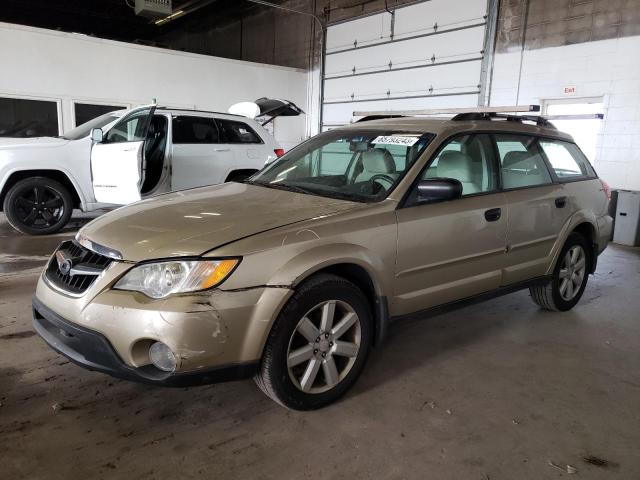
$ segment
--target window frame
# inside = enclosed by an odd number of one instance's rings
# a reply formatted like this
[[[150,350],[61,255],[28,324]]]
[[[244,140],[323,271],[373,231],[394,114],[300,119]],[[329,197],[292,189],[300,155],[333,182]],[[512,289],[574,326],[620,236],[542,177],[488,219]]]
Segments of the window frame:
[[[73,99],[71,102],[72,109],[71,110],[71,122],[70,122],[72,126],[69,130],[81,125],[76,122],[77,117],[76,106],[77,104],[84,105],[107,106],[119,106],[118,110],[127,110],[132,108],[131,104],[118,101],[111,102],[107,101],[98,101],[77,99]]]
[[[419,183],[422,176],[435,160],[450,143],[457,138],[472,135],[487,135],[489,141],[491,161],[497,172],[497,184],[495,189],[491,190],[468,194],[452,200],[446,200],[445,202],[495,194],[503,192],[502,185],[502,178],[497,151],[497,147],[491,135],[492,131],[461,131],[448,136],[441,142],[425,164],[414,178],[410,186],[404,194],[399,204],[398,208],[407,208],[430,205],[437,203],[443,203],[443,201],[415,203],[410,203],[409,199]]]
[[[51,102],[56,104],[57,121],[57,128],[58,132],[57,135],[59,136],[63,135],[63,117],[62,100],[61,98],[49,97],[36,96],[28,95],[17,95],[5,93],[1,93],[0,96],[2,98],[17,100],[31,100],[40,101]]]
[[[580,148],[575,142],[549,137],[539,137],[537,140],[541,153],[547,165],[547,167],[555,183],[559,184],[574,183],[572,182],[594,180],[599,178],[596,171]],[[593,175],[578,175],[570,177],[559,177],[556,173],[546,152],[540,143],[542,139],[553,142],[557,142],[563,144],[567,144],[575,146],[582,156],[588,170],[593,171]],[[568,151],[569,155],[573,156],[570,151]]]
[[[218,127],[220,144],[227,145],[264,145],[265,141],[262,137],[253,127],[243,120],[223,118],[216,118],[212,117],[216,123],[217,127]],[[226,122],[237,123],[243,124],[250,132],[258,138],[259,142],[229,142],[226,136],[226,133],[222,124],[222,122]],[[220,125],[217,123],[220,122]]]
[[[171,114],[171,141],[172,145],[218,145],[222,144],[221,139],[221,131],[220,127],[216,118],[212,116],[195,115],[185,114]],[[217,141],[212,143],[204,142],[176,142],[174,138],[175,131],[174,127],[174,123],[176,119],[181,117],[185,117],[201,119],[206,119],[212,121],[214,126],[217,133]]]
[[[117,126],[122,123],[127,122],[133,117],[138,114],[144,112],[145,108],[149,108],[149,112],[146,114],[146,118],[145,123],[143,127],[143,131],[142,140],[131,140],[116,142],[107,142],[103,140],[100,144],[120,144],[140,142],[146,142],[150,123],[154,115],[156,115],[156,106],[148,107],[145,106],[139,109],[134,110],[125,115],[124,115],[105,132],[104,133],[106,139],[109,133]]]

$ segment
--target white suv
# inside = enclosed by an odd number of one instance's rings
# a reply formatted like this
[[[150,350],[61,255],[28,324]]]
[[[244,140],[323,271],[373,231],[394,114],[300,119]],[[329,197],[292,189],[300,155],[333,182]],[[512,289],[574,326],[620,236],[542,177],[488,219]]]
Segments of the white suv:
[[[264,127],[254,120],[241,116],[211,112],[162,108],[153,105],[112,112],[96,118],[70,131],[62,137],[16,138],[0,138],[0,203],[10,224],[19,231],[29,234],[49,234],[59,231],[68,221],[74,208],[89,211],[112,206],[128,204],[160,193],[243,179],[251,175],[284,152]]]

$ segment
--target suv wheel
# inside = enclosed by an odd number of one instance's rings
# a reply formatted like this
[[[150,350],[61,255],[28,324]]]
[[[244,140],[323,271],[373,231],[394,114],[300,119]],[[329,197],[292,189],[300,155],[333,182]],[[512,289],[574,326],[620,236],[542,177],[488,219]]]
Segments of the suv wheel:
[[[335,401],[353,385],[363,369],[372,339],[372,315],[367,301],[361,290],[349,281],[334,275],[320,274],[301,285],[283,309],[275,323],[267,341],[260,369],[256,377],[256,383],[271,398],[286,407],[297,410],[308,410],[320,408]]]
[[[47,177],[34,177],[21,180],[11,187],[5,196],[3,208],[9,223],[20,232],[32,235],[42,235],[56,233],[64,227],[71,217],[73,206],[73,200],[67,188],[58,182]]]
[[[568,238],[560,254],[551,279],[547,284],[530,288],[530,292],[534,301],[544,309],[556,311],[566,311],[574,307],[581,298],[587,283],[591,262],[589,245],[584,237],[578,233],[574,232]]]

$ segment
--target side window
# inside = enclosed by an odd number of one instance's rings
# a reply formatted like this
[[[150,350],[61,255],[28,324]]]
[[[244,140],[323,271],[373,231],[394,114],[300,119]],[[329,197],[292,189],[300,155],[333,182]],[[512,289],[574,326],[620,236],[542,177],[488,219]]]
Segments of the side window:
[[[540,139],[540,144],[551,165],[551,166],[559,180],[583,177],[594,177],[595,173],[586,158],[575,144],[557,140]]]
[[[172,126],[173,128],[172,138],[174,144],[210,144],[219,143],[219,137],[218,128],[214,119],[209,117],[186,116],[177,116],[173,118]]]
[[[463,187],[463,196],[478,193],[492,191],[497,189],[497,172],[495,168],[490,137],[485,134],[475,134],[456,137],[443,147],[423,174],[423,179],[434,178],[451,178],[459,180]]]
[[[145,133],[149,116],[149,110],[143,110],[126,117],[111,128],[104,136],[103,143],[115,143],[132,142],[145,141]]]
[[[500,134],[495,136],[501,168],[503,188],[508,189],[548,184],[552,183],[552,179],[541,154],[536,138],[531,136]]]
[[[244,122],[222,119],[216,119],[217,122],[220,127],[221,133],[221,143],[240,144],[259,144],[263,143],[261,139],[255,131]]]

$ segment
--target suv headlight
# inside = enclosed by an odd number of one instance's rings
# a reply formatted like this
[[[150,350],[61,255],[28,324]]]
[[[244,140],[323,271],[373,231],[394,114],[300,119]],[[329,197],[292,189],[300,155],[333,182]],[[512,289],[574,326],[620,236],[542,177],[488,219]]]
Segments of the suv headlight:
[[[223,282],[231,273],[239,263],[239,259],[223,259],[219,260],[185,260],[165,261],[138,265],[127,272],[116,284],[113,288],[121,290],[138,291],[154,299],[164,298],[172,294],[194,292],[211,288]]]

